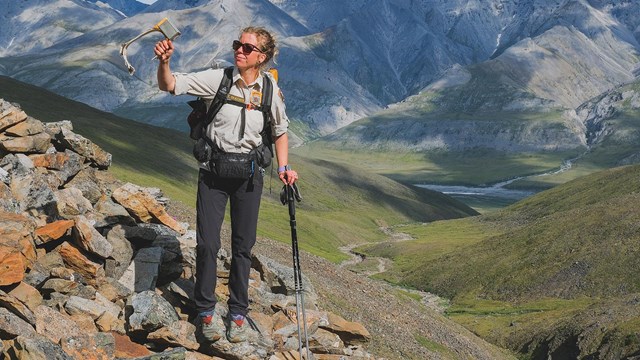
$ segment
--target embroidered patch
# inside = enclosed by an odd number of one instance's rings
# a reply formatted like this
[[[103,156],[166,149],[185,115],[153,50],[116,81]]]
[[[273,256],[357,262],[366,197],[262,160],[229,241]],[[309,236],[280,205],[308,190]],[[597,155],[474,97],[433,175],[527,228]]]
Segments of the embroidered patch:
[[[227,95],[227,99],[233,101],[241,103],[244,103],[244,98],[235,95],[229,94]]]
[[[262,93],[258,91],[254,90],[252,90],[250,97],[250,103],[254,105],[259,106],[261,103],[262,97]]]

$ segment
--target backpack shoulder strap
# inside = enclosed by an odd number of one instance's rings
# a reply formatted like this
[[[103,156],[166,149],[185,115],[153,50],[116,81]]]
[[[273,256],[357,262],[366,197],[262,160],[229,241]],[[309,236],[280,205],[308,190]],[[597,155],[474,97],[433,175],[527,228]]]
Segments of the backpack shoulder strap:
[[[261,133],[264,140],[268,140],[265,143],[269,145],[273,143],[272,139],[271,128],[271,117],[272,119],[271,107],[273,95],[273,85],[270,76],[264,74],[263,79],[263,86],[262,90],[263,94],[261,104],[261,110],[263,114],[263,128]]]
[[[219,87],[213,100],[207,112],[207,117],[205,127],[209,125],[222,106],[224,105],[232,85],[233,71],[234,67],[232,66],[224,69],[223,77],[220,83]]]
[[[262,110],[264,112],[269,111],[271,110],[271,106],[273,94],[273,86],[271,78],[267,75],[266,75],[264,76],[263,77],[263,96],[261,104]]]

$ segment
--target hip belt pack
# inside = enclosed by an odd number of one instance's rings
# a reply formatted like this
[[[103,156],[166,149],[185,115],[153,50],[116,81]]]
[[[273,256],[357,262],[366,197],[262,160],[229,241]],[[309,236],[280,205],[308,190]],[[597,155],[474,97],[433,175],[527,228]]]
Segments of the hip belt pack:
[[[168,18],[164,18],[152,28],[142,33],[128,41],[122,44],[120,48],[120,54],[123,58],[130,75],[134,75],[135,69],[128,61],[126,51],[129,45],[140,38],[150,33],[155,32],[161,32],[168,40],[173,40],[182,33],[170,22]]]

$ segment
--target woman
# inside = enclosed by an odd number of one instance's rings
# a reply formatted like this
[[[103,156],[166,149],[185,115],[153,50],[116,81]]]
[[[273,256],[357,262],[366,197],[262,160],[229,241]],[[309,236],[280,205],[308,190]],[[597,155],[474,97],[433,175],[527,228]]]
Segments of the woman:
[[[220,232],[228,198],[230,201],[232,256],[229,284],[228,316],[226,334],[229,341],[238,342],[246,340],[248,323],[244,320],[248,310],[248,284],[251,261],[251,249],[255,243],[259,207],[263,184],[262,171],[257,171],[248,179],[222,178],[205,165],[200,167],[197,198],[197,250],[195,296],[196,309],[199,314],[199,327],[204,340],[215,341],[225,335],[225,321],[214,311],[216,303],[215,288],[216,284],[217,254],[220,247]],[[263,116],[261,111],[253,109],[252,105],[259,105],[262,96],[263,72],[267,64],[277,53],[274,37],[267,30],[257,27],[247,27],[241,31],[239,39],[233,42],[235,66],[229,96],[242,100],[246,107],[225,103],[206,130],[208,137],[217,149],[226,153],[237,153],[248,154],[262,143]],[[170,72],[170,60],[175,48],[170,40],[162,40],[156,44],[154,51],[159,60],[157,76],[159,89],[176,95],[185,94],[211,99],[215,96],[223,76],[223,69],[213,69],[187,74]],[[273,92],[272,107],[272,131],[278,163],[278,175],[284,184],[293,184],[299,176],[288,165],[288,120],[283,99],[277,85],[273,81]]]

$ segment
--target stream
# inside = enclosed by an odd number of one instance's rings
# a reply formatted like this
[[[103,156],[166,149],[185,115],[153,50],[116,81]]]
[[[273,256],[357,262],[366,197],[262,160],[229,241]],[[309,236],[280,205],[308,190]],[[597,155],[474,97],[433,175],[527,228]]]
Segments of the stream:
[[[443,193],[452,197],[472,207],[486,207],[488,203],[490,208],[496,208],[504,207],[530,196],[537,192],[529,190],[508,189],[506,186],[514,182],[525,179],[554,175],[564,172],[572,168],[573,162],[584,156],[584,153],[574,158],[565,160],[559,168],[554,170],[539,174],[515,177],[489,186],[479,186],[475,187],[467,186],[443,185],[431,184],[415,184],[415,186],[425,188]]]

